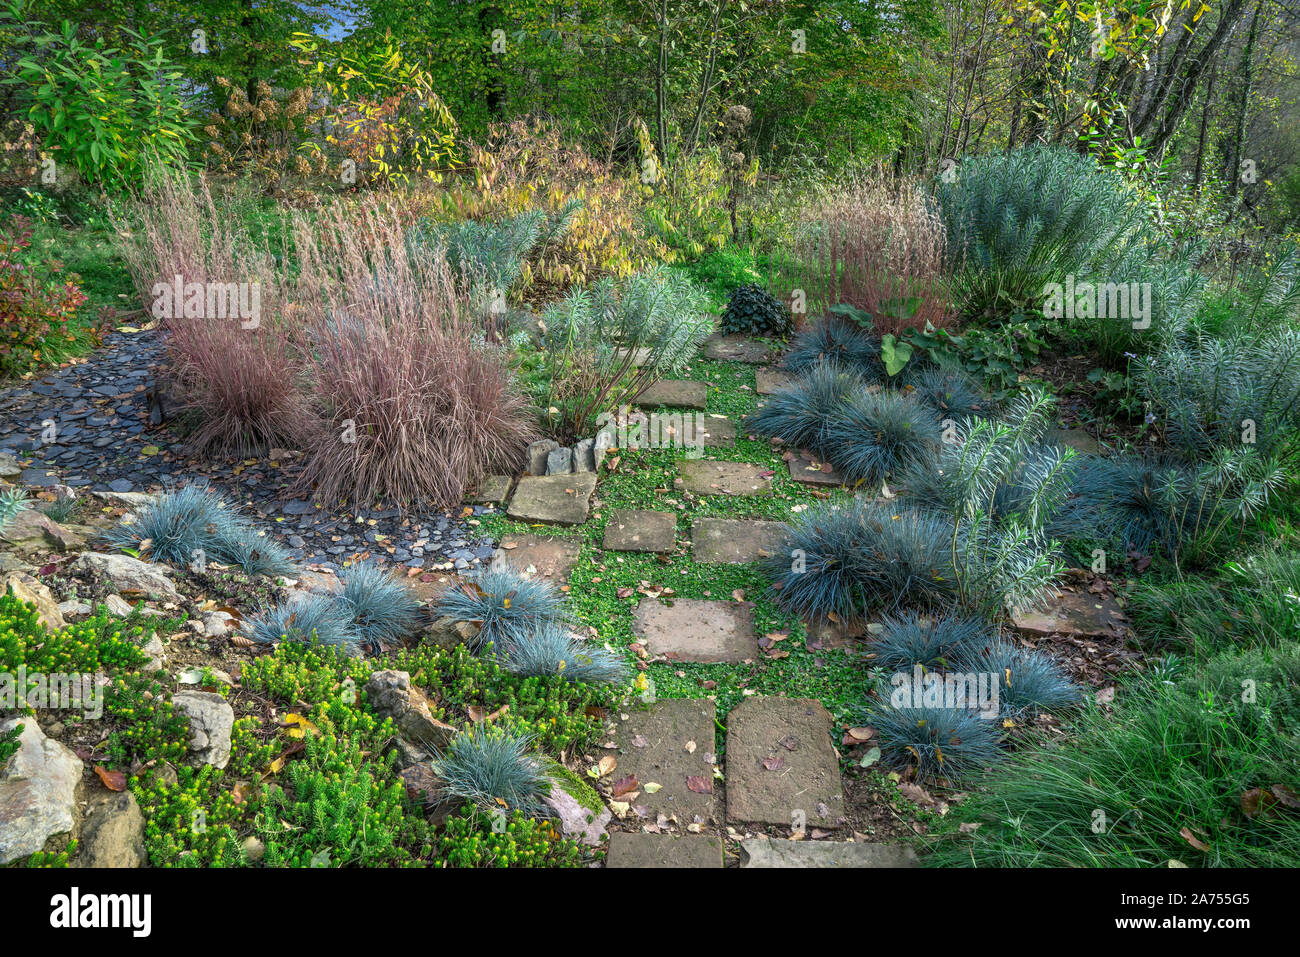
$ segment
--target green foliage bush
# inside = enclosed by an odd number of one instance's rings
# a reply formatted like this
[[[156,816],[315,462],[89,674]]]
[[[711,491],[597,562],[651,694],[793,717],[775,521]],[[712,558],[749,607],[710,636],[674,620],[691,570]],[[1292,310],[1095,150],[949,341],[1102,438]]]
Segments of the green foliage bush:
[[[712,318],[705,313],[706,294],[684,277],[661,267],[618,281],[607,278],[585,288],[573,290],[565,299],[549,307],[542,316],[546,374],[549,381],[548,408],[557,410],[549,422],[550,430],[566,438],[591,437],[601,413],[611,413],[630,402],[655,380],[680,374],[712,330]]]
[[[181,89],[181,75],[160,37],[147,37],[124,27],[118,31],[126,46],[118,48],[101,36],[88,43],[81,39],[76,24],[65,20],[57,29],[35,22],[16,34],[27,42],[6,83],[16,86],[28,116],[58,163],[74,168],[85,179],[109,191],[139,183],[151,156],[173,166],[185,166],[194,125]],[[22,3],[15,2],[2,16],[9,25],[22,15]]]

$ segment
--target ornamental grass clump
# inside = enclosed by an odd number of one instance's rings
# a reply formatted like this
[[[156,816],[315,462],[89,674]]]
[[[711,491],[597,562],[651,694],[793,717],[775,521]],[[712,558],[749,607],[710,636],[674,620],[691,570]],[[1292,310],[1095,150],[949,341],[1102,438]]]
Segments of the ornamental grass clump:
[[[567,629],[552,622],[545,622],[498,648],[498,656],[505,670],[520,677],[543,676],[560,676],[571,682],[600,683],[616,683],[628,678],[628,664],[620,657],[604,648],[582,641]]]
[[[378,652],[399,646],[418,632],[424,622],[417,597],[405,582],[375,564],[363,562],[350,566],[340,574],[340,588],[336,591],[321,592],[300,596],[261,612],[246,625],[249,637],[265,645],[284,640],[300,643],[318,642],[343,649],[350,656]]]
[[[162,494],[139,510],[131,521],[124,521],[108,530],[104,538],[115,548],[134,551],[153,560],[181,567],[203,567],[208,561],[238,566],[251,575],[291,575],[296,570],[287,550],[230,507],[218,493],[202,485],[189,485]]]
[[[892,391],[861,391],[844,402],[827,417],[822,432],[825,454],[847,481],[877,487],[887,479],[910,469],[932,468],[939,451],[942,429],[932,409],[908,395]]]
[[[377,202],[355,210],[336,205],[312,217],[298,215],[294,224],[303,320],[310,334],[305,367],[317,415],[297,487],[323,500],[368,506],[377,501],[451,509],[491,470],[514,470],[534,434],[526,402],[516,388],[505,352],[486,342],[483,324],[464,304],[453,273],[444,260],[407,245],[397,210]]]
[[[880,354],[880,342],[860,326],[841,319],[828,317],[805,327],[794,339],[781,364],[793,374],[803,374],[825,361],[832,361],[845,370],[857,372],[867,382],[879,382],[886,377]]]
[[[978,647],[968,646],[954,664],[955,670],[993,676],[998,684],[999,718],[1019,719],[1038,715],[1042,711],[1054,712],[1076,705],[1081,699],[1081,689],[1066,677],[1056,662],[1043,653],[1018,647],[1002,640],[997,640]]]
[[[509,568],[485,572],[476,579],[463,582],[449,589],[437,600],[436,612],[439,617],[449,617],[458,622],[470,622],[480,626],[474,650],[479,651],[490,642],[501,649],[520,642],[546,625],[563,626],[569,618],[562,597],[550,583],[540,579],[528,579]]]
[[[443,794],[460,798],[488,812],[519,811],[533,818],[547,818],[551,813],[543,798],[549,793],[551,783],[542,760],[531,752],[531,738],[486,723],[472,726],[454,737],[445,752],[429,763],[440,781]]]
[[[857,374],[828,361],[809,368],[801,378],[778,389],[766,398],[761,407],[744,419],[744,426],[748,431],[761,436],[778,439],[791,448],[810,450],[820,454],[827,448],[826,433],[831,417],[849,398],[865,387]]]
[[[948,614],[931,616],[916,612],[902,612],[883,619],[881,636],[871,643],[872,662],[886,670],[909,671],[918,665],[928,669],[952,667],[973,649],[985,646],[993,640],[994,632],[979,618],[964,618]]]
[[[377,647],[391,645],[405,641],[419,631],[423,621],[419,599],[408,585],[392,573],[371,562],[360,562],[350,566],[339,575],[342,587],[337,596],[340,604],[345,608],[354,631],[361,642]]]
[[[823,622],[834,617],[854,621],[882,608],[943,608],[952,604],[957,595],[950,554],[951,526],[941,517],[917,512],[902,506],[859,499],[845,505],[826,505],[801,514],[791,527],[786,546],[765,561],[773,581],[780,607]]]
[[[924,364],[910,364],[902,376],[901,385],[903,391],[911,394],[934,411],[937,421],[952,419],[957,423],[964,419],[990,415],[994,410],[994,404],[973,378],[963,370]]]
[[[967,780],[1000,761],[1004,755],[1000,746],[1001,734],[998,721],[980,717],[979,712],[962,707],[895,707],[890,704],[873,709],[869,717],[870,725],[875,728],[882,754],[890,763],[900,766],[916,765],[918,776],[924,779],[944,778],[953,781]]]

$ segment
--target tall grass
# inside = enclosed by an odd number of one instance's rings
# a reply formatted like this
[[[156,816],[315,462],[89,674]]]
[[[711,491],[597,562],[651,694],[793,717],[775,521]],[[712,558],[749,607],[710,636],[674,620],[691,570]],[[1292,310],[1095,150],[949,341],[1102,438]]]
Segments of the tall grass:
[[[158,167],[152,169],[136,198],[112,208],[113,225],[122,239],[121,250],[145,309],[170,315],[157,316],[167,333],[167,345],[181,408],[193,414],[194,428],[189,441],[200,452],[223,452],[241,456],[261,452],[272,446],[298,447],[312,423],[311,407],[302,382],[301,330],[282,263],[288,260],[284,249],[274,250],[265,239],[256,240],[245,233],[238,219],[217,203],[205,182],[192,182],[186,173]],[[156,284],[172,285],[178,275],[183,283],[251,283],[257,287],[261,314],[254,328],[237,318],[186,316],[183,310],[155,308]]]
[[[830,192],[809,210],[810,228],[805,231],[799,255],[808,271],[801,279],[811,296],[827,305],[850,304],[870,313],[876,334],[899,334],[904,330],[946,326],[952,317],[947,287],[948,258],[945,228],[937,209],[916,184],[878,172],[852,180]]]
[[[1023,748],[984,781],[984,790],[945,819],[949,830],[925,861],[936,866],[1162,867],[1174,860],[1190,867],[1300,867],[1300,815],[1278,803],[1271,793],[1275,786],[1293,787],[1300,773],[1300,650],[1291,642],[1282,649],[1228,654],[1209,661],[1202,674],[1175,682],[1145,679],[1121,689],[1113,715],[1092,704],[1083,710],[1070,741]],[[1254,789],[1270,794],[1260,802],[1274,805],[1268,813],[1247,813]],[[981,825],[967,836],[958,833],[961,824]]]
[[[319,417],[310,437],[300,487],[315,487],[324,498],[368,504],[378,499],[449,509],[491,469],[513,470],[533,436],[524,398],[514,389],[504,353],[484,341],[482,328],[462,305],[460,292],[445,261],[433,255],[418,258],[405,241],[396,211],[376,202],[357,210],[335,205],[310,218],[299,213],[293,227],[299,265],[300,307],[307,330],[306,369]]]

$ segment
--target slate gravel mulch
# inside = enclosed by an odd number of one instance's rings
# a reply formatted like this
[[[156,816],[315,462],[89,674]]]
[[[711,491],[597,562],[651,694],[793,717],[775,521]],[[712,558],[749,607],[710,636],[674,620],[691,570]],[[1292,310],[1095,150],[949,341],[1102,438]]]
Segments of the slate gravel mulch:
[[[336,570],[349,560],[365,556],[414,568],[468,571],[487,564],[496,544],[468,523],[493,507],[473,506],[469,513],[411,512],[403,516],[396,508],[365,510],[328,509],[288,494],[295,477],[295,463],[269,458],[195,461],[187,454],[182,437],[170,426],[150,426],[147,391],[165,362],[165,348],[158,331],[130,333],[111,332],[100,349],[76,363],[0,388],[0,452],[12,452],[25,467],[19,482],[32,487],[67,486],[75,490],[154,491],[194,482],[207,482],[282,540],[299,562]]]

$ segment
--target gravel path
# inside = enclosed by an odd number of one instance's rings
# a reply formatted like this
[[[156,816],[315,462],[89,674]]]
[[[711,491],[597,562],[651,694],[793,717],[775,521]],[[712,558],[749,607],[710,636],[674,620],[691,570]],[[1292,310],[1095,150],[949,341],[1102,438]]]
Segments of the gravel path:
[[[74,364],[0,389],[0,452],[11,452],[24,464],[23,485],[118,491],[154,491],[193,482],[207,482],[259,519],[291,549],[296,560],[335,570],[347,560],[364,555],[414,568],[471,570],[489,560],[496,544],[468,523],[474,517],[432,512],[400,514],[396,508],[355,512],[330,510],[287,494],[294,477],[293,465],[270,459],[192,461],[177,434],[166,426],[150,426],[146,392],[165,356],[158,332],[134,333],[111,332],[99,350]],[[492,510],[490,506],[475,506],[474,516]]]

